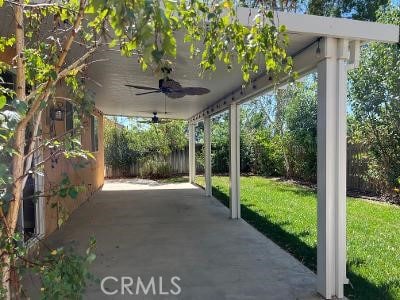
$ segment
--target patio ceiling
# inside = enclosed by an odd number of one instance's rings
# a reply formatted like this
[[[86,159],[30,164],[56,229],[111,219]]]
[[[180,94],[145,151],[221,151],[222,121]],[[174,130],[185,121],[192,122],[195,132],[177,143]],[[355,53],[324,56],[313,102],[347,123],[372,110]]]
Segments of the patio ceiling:
[[[94,94],[96,106],[106,114],[111,115],[136,116],[149,117],[154,112],[158,112],[159,116],[164,117],[165,105],[168,113],[166,117],[180,119],[201,118],[201,113],[210,108],[214,113],[224,109],[224,99],[231,99],[234,94],[235,101],[243,101],[271,86],[268,77],[262,78],[262,69],[256,87],[248,88],[245,93],[235,95],[243,83],[239,65],[234,65],[230,73],[223,64],[218,64],[216,72],[206,74],[203,78],[199,78],[198,60],[191,60],[187,44],[183,44],[182,34],[177,33],[178,57],[174,63],[174,67],[170,77],[185,86],[198,86],[208,88],[210,93],[200,96],[188,96],[178,99],[165,98],[164,94],[135,95],[139,90],[126,87],[126,83],[158,87],[158,78],[150,71],[142,72],[136,57],[122,57],[118,51],[105,51],[97,55],[95,59],[107,59],[92,64],[88,75],[93,79],[89,84]],[[276,21],[287,26],[290,40],[288,51],[290,55],[294,56],[295,68],[300,74],[312,70],[318,62],[318,58],[315,52],[316,48],[316,40],[321,37],[332,37],[343,38],[353,41],[361,41],[376,40],[388,42],[399,42],[399,28],[396,26],[342,19],[284,13],[276,13]],[[246,25],[256,12],[245,8],[239,8],[239,19]]]
[[[107,61],[99,62],[93,65],[90,70],[89,76],[102,85],[101,88],[91,81],[90,87],[95,93],[96,106],[106,114],[132,116],[151,116],[154,111],[158,112],[163,117],[165,102],[165,94],[151,94],[138,96],[134,94],[143,91],[132,88],[126,87],[125,84],[143,85],[153,87],[158,87],[158,78],[150,70],[143,73],[135,57],[123,57],[118,52],[108,51],[99,55],[94,59],[107,59]],[[166,103],[168,118],[187,119],[202,110],[211,105],[217,100],[229,94],[243,84],[240,66],[234,65],[231,71],[227,70],[226,66],[220,63],[215,72],[206,73],[201,79],[199,75],[198,60],[191,60],[187,44],[178,44],[178,54],[170,77],[185,86],[196,86],[208,88],[210,93],[199,96],[187,96],[177,99],[166,98]],[[289,53],[292,54],[315,40],[315,36],[307,35],[290,34],[290,44]],[[183,40],[180,36],[177,37],[178,43]]]

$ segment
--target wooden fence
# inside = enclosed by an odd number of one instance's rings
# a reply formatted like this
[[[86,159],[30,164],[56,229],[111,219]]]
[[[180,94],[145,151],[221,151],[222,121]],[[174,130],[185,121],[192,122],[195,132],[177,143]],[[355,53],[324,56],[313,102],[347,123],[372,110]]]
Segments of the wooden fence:
[[[367,149],[360,145],[348,144],[347,151],[347,185],[348,189],[368,193],[373,193],[378,192],[378,187],[373,182],[369,182],[366,178],[366,174],[368,170]],[[185,149],[172,152],[166,159],[170,166],[172,176],[173,175],[187,175],[189,172],[189,159],[188,148],[186,147]],[[121,170],[113,168],[110,166],[105,166],[105,178],[135,177],[140,176],[142,166],[140,162],[136,162],[130,168],[128,174],[122,174]],[[198,173],[202,173],[203,166],[196,162],[196,168]],[[201,145],[196,145],[196,152],[201,150]]]
[[[347,188],[353,190],[359,191],[365,193],[379,193],[379,188],[375,182],[369,181],[367,177],[368,169],[368,150],[365,146],[358,144],[347,144]]]
[[[189,165],[188,148],[185,149],[174,151],[165,159],[168,163],[170,167],[172,175],[185,174],[189,174]],[[141,162],[137,162],[132,164],[128,172],[124,172],[125,174],[118,168],[113,168],[110,166],[105,165],[105,178],[135,177],[140,176],[142,167],[143,167]],[[161,159],[161,155],[159,158]]]

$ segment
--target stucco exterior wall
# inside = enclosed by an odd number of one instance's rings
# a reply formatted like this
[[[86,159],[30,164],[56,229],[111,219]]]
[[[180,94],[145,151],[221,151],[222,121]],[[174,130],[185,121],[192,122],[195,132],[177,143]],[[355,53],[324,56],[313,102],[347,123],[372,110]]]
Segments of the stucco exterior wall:
[[[70,197],[61,198],[60,196],[46,197],[45,214],[45,235],[47,236],[59,227],[60,221],[64,222],[71,213],[86,201],[99,189],[103,186],[104,180],[104,163],[103,130],[103,116],[100,111],[96,110],[92,113],[98,118],[98,151],[92,153],[96,159],[67,159],[60,156],[56,162],[47,161],[44,168],[45,179],[44,182],[44,191],[46,195],[50,195],[55,187],[59,186],[60,182],[66,174],[70,180],[72,184],[82,186],[83,190],[79,192],[78,196],[75,200]],[[91,124],[90,119],[87,115],[83,121],[83,128],[81,136],[82,149],[91,150]],[[43,135],[44,138],[49,138],[50,134],[49,116],[46,112],[43,117],[42,125]],[[66,131],[66,122],[65,121],[55,121],[55,131],[57,136],[62,136]],[[43,155],[46,157],[50,153],[47,149]],[[78,167],[82,162],[87,164],[83,167]]]
[[[13,63],[12,62],[12,60],[15,55],[15,49],[13,48],[5,48],[5,50],[4,52],[0,52],[0,61],[9,64]]]

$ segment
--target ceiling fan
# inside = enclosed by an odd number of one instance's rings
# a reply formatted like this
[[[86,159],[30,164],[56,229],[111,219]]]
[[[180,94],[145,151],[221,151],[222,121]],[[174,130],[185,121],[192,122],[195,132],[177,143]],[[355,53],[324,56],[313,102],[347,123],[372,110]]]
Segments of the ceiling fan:
[[[150,87],[130,84],[126,84],[127,87],[130,87],[143,90],[147,90],[148,92],[135,93],[138,95],[143,95],[155,93],[164,93],[167,97],[175,99],[177,98],[181,98],[187,95],[203,95],[209,93],[210,91],[209,89],[201,87],[182,87],[180,83],[172,79],[166,77],[159,80],[159,87],[157,88]]]
[[[157,116],[157,112],[153,112],[153,118],[152,116],[151,120],[147,121],[138,121],[139,123],[156,124],[163,124],[171,122],[171,120],[162,120]]]

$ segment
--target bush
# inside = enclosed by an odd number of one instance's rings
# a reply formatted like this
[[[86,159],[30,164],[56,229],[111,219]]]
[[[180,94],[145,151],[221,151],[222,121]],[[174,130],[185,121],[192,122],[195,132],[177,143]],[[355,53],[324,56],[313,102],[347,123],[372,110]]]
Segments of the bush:
[[[349,96],[353,115],[350,124],[352,142],[360,144],[366,147],[368,151],[368,171],[365,175],[368,181],[377,182],[380,192],[389,194],[398,193],[400,186],[399,182],[400,172],[400,83],[399,79],[400,67],[400,46],[375,42],[362,48],[359,68],[353,70],[350,74]],[[390,24],[400,25],[400,7],[389,7],[378,11],[378,22]]]
[[[256,162],[255,169],[254,173],[265,176],[281,176],[285,174],[285,168],[283,151],[282,140],[279,136],[272,137],[271,133],[267,130],[258,133],[256,139],[255,149],[256,155]]]
[[[117,173],[125,177],[130,176],[130,171],[133,164],[138,162],[142,162],[142,171],[141,176],[148,178],[163,178],[171,175],[171,167],[165,159],[172,151],[181,150],[187,145],[187,139],[185,135],[186,127],[186,122],[182,121],[174,121],[164,124],[152,124],[143,126],[137,125],[130,128],[126,128],[118,124],[117,119],[111,120],[105,117],[106,126],[104,127],[105,153],[105,164],[112,167]]]
[[[104,151],[106,165],[112,166],[113,169],[119,169],[124,176],[128,175],[131,165],[136,161],[137,157],[136,152],[129,148],[129,142],[130,144],[129,134],[128,130],[124,128],[119,128],[114,126],[105,130],[105,153]]]
[[[171,177],[172,173],[171,167],[164,157],[147,157],[149,158],[145,158],[142,162],[142,166],[140,170],[140,177],[144,178],[155,179],[159,179]]]
[[[196,174],[204,174],[205,170],[205,163],[204,148],[204,144],[200,147],[196,147],[195,153],[195,157],[196,163],[195,161],[196,169]]]
[[[223,113],[213,118],[212,131],[211,145],[212,151],[212,172],[216,174],[224,174],[229,172],[229,134],[228,113]]]

